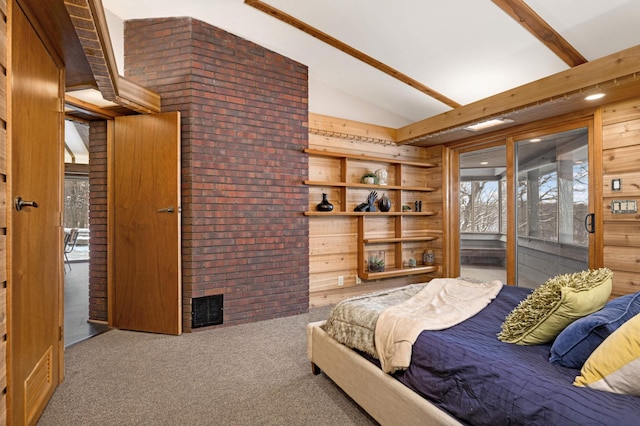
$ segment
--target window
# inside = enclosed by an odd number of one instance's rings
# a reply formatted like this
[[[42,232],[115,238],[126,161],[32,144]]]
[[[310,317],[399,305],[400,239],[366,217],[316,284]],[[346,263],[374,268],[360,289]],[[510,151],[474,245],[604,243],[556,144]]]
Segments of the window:
[[[500,181],[494,180],[474,180],[461,182],[460,187],[460,231],[472,233],[500,233],[501,212],[500,191],[501,185]]]

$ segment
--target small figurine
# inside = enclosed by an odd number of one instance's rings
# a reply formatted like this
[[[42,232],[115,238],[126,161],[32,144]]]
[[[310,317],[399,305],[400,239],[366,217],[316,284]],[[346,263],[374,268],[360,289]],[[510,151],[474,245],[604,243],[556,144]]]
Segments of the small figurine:
[[[360,212],[375,212],[376,210],[375,204],[377,197],[377,192],[375,191],[371,191],[368,196],[367,201],[368,202],[361,203],[353,209],[355,210],[353,211]]]

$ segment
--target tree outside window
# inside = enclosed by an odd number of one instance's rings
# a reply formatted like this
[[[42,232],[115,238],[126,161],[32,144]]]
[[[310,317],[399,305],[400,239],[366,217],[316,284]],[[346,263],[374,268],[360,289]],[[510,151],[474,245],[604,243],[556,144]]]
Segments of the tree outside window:
[[[471,233],[499,233],[500,229],[501,214],[500,201],[500,182],[496,180],[474,180],[472,181],[463,181],[460,185],[460,231]]]
[[[89,182],[88,177],[67,176],[65,179],[64,216],[64,228],[89,228]]]
[[[584,227],[584,219],[588,212],[588,164],[585,144],[575,149],[563,147],[560,143],[554,143],[554,148],[548,152],[553,155],[546,159],[546,163],[537,164],[519,172],[516,198],[517,216],[517,236],[564,244],[588,246],[588,235]]]

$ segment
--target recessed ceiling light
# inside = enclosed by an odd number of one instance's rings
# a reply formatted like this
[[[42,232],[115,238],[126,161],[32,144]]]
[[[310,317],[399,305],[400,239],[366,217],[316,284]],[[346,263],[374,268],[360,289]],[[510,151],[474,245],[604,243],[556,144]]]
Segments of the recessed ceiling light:
[[[590,101],[600,99],[604,97],[606,95],[603,93],[594,93],[589,95],[584,98],[585,100]]]
[[[483,165],[488,165],[489,164],[488,161],[484,161],[479,164]]]
[[[492,119],[481,122],[468,126],[463,129],[476,132],[477,131],[507,123],[511,123],[515,120],[503,118],[495,118],[497,119]]]
[[[533,138],[535,139],[530,139],[530,142],[535,143],[539,142],[542,140],[539,138]]]

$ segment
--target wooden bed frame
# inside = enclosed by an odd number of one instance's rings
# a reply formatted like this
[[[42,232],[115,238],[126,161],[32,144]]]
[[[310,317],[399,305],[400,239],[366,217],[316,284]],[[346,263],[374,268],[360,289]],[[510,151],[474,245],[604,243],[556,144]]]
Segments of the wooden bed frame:
[[[360,406],[382,425],[391,424],[414,425],[460,425],[460,422],[425,399],[388,374],[353,350],[339,343],[327,334],[322,327],[326,321],[319,321],[307,325],[307,353],[312,366],[312,373],[317,374],[323,372]]]

